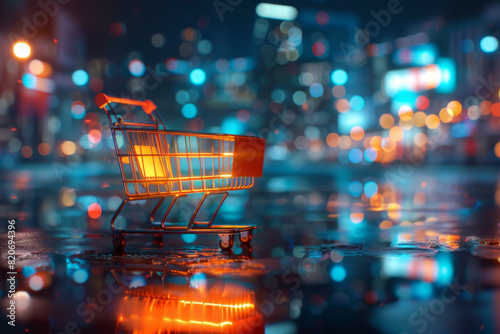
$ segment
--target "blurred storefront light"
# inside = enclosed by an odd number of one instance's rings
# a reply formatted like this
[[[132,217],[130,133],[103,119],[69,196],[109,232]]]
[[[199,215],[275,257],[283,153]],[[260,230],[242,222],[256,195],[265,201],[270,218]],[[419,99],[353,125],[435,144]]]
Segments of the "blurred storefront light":
[[[256,8],[256,13],[259,17],[280,20],[285,20],[289,21],[293,20],[297,17],[298,13],[297,9],[295,7],[275,4],[265,3],[259,3]]]
[[[13,54],[16,55],[14,56],[20,59],[25,59],[29,57],[31,53],[31,48],[29,44],[25,42],[19,42],[15,43],[12,50],[13,50]]]
[[[400,92],[417,92],[435,89],[441,93],[449,93],[454,91],[456,85],[455,64],[453,60],[449,59],[441,58],[434,64],[422,67],[410,68],[399,70],[388,71],[384,78],[384,88],[385,92],[388,96],[393,97]]]

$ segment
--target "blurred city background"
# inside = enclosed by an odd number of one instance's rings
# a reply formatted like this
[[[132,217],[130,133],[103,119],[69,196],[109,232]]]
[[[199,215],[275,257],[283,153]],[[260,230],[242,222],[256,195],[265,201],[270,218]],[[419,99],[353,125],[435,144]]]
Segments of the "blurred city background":
[[[422,318],[407,318],[441,294],[450,282],[461,282],[467,291],[455,294],[458,302],[446,302],[444,316],[424,323],[429,333],[499,333],[500,220],[500,49],[500,4],[494,0],[467,3],[399,0],[335,2],[320,0],[268,3],[240,0],[156,2],[152,1],[3,0],[0,5],[0,216],[4,220],[16,218],[21,252],[26,256],[20,286],[22,305],[50,305],[52,297],[63,305],[36,315],[26,313],[20,321],[48,331],[61,329],[72,318],[84,329],[103,328],[114,331],[118,314],[87,323],[72,311],[88,295],[94,295],[111,275],[101,269],[124,263],[92,253],[111,249],[109,221],[124,195],[108,120],[94,104],[95,94],[154,101],[168,129],[261,136],[267,140],[263,179],[256,179],[256,188],[230,193],[217,218],[224,223],[250,223],[258,225],[253,252],[256,262],[243,268],[222,267],[224,260],[193,245],[216,245],[209,237],[190,235],[167,239],[169,245],[186,247],[183,254],[169,253],[164,257],[207,258],[204,266],[186,268],[219,279],[234,274],[247,276],[258,302],[272,300],[273,312],[264,315],[267,330],[276,333],[338,330],[342,332],[411,333],[423,328]],[[138,209],[116,220],[120,227],[130,227],[148,216]],[[128,120],[143,120],[147,115],[137,110],[124,109],[121,116]],[[136,286],[144,286],[152,278],[136,269]],[[293,278],[273,281],[292,262]],[[236,244],[231,264],[240,262],[244,250]],[[272,295],[278,288],[287,296],[277,302]],[[50,232],[50,243],[38,235],[39,231]],[[298,276],[300,288],[292,284]]]

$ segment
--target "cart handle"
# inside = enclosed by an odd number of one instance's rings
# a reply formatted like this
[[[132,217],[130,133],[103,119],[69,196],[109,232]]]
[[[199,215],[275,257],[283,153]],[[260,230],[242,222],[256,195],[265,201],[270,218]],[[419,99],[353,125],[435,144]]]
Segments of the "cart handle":
[[[150,100],[140,101],[128,99],[113,97],[108,96],[103,93],[98,93],[95,98],[95,102],[100,109],[104,108],[108,104],[114,102],[114,103],[127,104],[132,105],[141,106],[144,111],[148,114],[150,114],[157,108],[155,104]]]
[[[119,117],[116,114],[110,103],[114,102],[116,103],[139,106],[144,110],[144,112],[150,116],[155,124],[154,125],[158,130],[158,121],[164,130],[166,130],[164,123],[159,114],[156,105],[150,100],[140,101],[122,98],[112,97],[108,96],[104,93],[100,93],[95,96],[95,102],[97,106],[105,111],[112,127],[113,122],[111,116],[105,106],[109,106],[109,108],[117,120],[119,120],[125,126],[129,125],[152,126],[149,124],[134,124],[125,122]]]

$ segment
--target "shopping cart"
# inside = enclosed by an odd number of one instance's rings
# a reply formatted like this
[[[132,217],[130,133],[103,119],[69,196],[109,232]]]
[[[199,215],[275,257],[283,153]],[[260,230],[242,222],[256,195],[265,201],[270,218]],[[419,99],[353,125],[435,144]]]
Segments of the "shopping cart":
[[[222,250],[231,250],[234,242],[234,234],[238,233],[240,241],[244,244],[249,244],[252,238],[252,232],[257,226],[213,225],[214,220],[229,191],[250,188],[254,185],[254,178],[262,176],[265,142],[262,138],[255,137],[167,130],[154,103],[149,100],[141,101],[111,97],[101,93],[95,97],[96,104],[105,111],[108,118],[119,164],[126,197],[113,215],[110,224],[113,235],[113,246],[121,251],[125,246],[125,234],[153,234],[157,243],[162,244],[162,234],[219,234],[219,245]],[[119,229],[115,227],[115,221],[124,207],[129,201],[159,199],[150,215],[150,229]],[[175,223],[167,222],[167,218],[178,199],[193,193],[203,194],[187,223]],[[151,122],[126,121],[116,113],[111,103],[142,107],[143,111],[150,116]],[[197,216],[207,196],[219,195],[221,198],[215,210],[208,221],[197,221]],[[158,223],[155,218],[166,197],[171,197],[171,202]]]

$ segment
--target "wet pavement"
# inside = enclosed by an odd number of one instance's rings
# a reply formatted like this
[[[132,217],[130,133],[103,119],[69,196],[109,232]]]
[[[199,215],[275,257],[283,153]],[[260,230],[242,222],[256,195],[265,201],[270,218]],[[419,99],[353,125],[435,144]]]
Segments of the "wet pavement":
[[[310,169],[307,176],[273,176],[272,170],[249,191],[231,192],[216,219],[217,224],[256,224],[251,246],[242,245],[236,239],[232,254],[219,252],[217,236],[168,235],[163,238],[163,245],[153,242],[150,236],[129,235],[124,253],[114,252],[108,223],[123,194],[119,176],[99,165],[72,167],[53,165],[49,168],[31,166],[23,171],[9,171],[2,177],[1,220],[16,219],[16,332],[49,333],[154,333],[161,332],[264,333],[500,333],[500,173],[496,168],[443,166],[406,169],[396,166],[390,168]],[[122,227],[134,228],[147,219],[147,203],[137,203],[116,222]],[[2,259],[0,277],[5,283],[9,275],[7,259]],[[8,288],[7,282],[2,290],[2,312],[6,313]],[[176,213],[179,220],[194,203],[188,200]],[[6,231],[1,238],[2,255],[7,253],[8,237]],[[13,329],[5,320],[0,326],[2,333]],[[99,203],[99,215],[89,209],[90,203]]]

